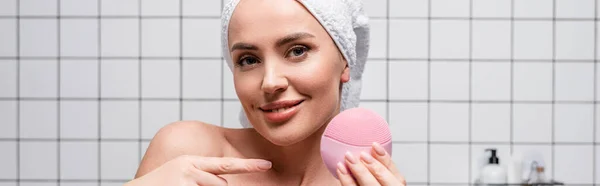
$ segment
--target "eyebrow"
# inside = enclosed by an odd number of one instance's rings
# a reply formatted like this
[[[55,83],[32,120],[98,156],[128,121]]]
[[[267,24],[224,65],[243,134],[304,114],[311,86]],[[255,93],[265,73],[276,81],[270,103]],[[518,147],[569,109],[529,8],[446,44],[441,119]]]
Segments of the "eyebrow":
[[[303,32],[298,32],[286,36],[277,40],[276,45],[277,46],[281,46],[294,41],[306,38],[314,38],[315,36],[309,33]]]
[[[235,50],[241,49],[246,50],[257,50],[259,49],[255,46],[250,44],[244,43],[237,43],[233,45],[231,49],[232,53]]]
[[[314,38],[315,36],[309,33],[303,32],[298,32],[296,33],[290,34],[284,37],[277,40],[276,45],[277,46],[281,46],[294,41],[306,38]],[[238,50],[238,49],[243,50],[258,50],[258,47],[255,46],[251,44],[245,43],[237,43],[232,46],[231,51]]]

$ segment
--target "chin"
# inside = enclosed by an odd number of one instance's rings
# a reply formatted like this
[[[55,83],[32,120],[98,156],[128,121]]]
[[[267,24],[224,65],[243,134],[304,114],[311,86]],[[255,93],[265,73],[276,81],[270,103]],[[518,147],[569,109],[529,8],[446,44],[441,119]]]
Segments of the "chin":
[[[301,129],[297,127],[289,126],[279,126],[276,128],[266,129],[270,131],[266,131],[267,134],[263,136],[272,143],[279,146],[289,146],[295,144],[304,140],[309,136],[311,135],[311,133],[307,128]]]
[[[306,139],[299,136],[293,136],[288,135],[286,136],[280,135],[276,135],[278,136],[271,136],[266,138],[267,140],[276,145],[281,147],[290,146],[296,144],[304,139]]]
[[[272,143],[278,146],[290,146],[305,140],[313,135],[317,130],[321,127],[316,125],[312,126],[306,124],[309,123],[315,123],[308,121],[298,122],[290,121],[290,122],[283,124],[275,126],[267,127],[263,128],[264,131],[260,133],[262,133],[263,137]]]

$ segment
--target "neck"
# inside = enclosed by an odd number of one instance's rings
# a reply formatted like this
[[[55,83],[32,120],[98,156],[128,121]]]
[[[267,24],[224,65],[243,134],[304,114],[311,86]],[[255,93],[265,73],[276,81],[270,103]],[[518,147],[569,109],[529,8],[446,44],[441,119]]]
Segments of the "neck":
[[[310,136],[302,141],[292,145],[281,147],[283,146],[270,145],[274,149],[269,150],[269,160],[273,163],[273,167],[270,172],[275,177],[280,178],[280,181],[288,185],[310,185],[316,182],[323,183],[330,183],[330,181],[336,181],[334,177],[329,172],[322,160],[320,152],[320,145],[321,137],[327,125],[324,125]]]

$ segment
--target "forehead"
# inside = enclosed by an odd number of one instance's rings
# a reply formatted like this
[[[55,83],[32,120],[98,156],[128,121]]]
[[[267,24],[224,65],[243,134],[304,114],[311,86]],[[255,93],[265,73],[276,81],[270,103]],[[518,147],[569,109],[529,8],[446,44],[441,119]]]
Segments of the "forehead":
[[[293,32],[307,32],[311,33],[317,37],[328,37],[327,33],[314,16],[300,3],[295,0],[240,0],[232,15],[229,25],[229,46],[233,42],[241,40],[248,41],[263,41],[281,37]]]

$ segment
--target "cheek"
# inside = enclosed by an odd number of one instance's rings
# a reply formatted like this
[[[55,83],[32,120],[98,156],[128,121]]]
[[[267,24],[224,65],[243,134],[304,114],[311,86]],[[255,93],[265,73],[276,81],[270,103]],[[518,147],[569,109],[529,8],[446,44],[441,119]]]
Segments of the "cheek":
[[[236,94],[239,98],[242,104],[243,104],[247,103],[253,99],[251,95],[256,95],[256,91],[257,84],[261,81],[254,76],[256,75],[249,74],[245,73],[247,74],[235,74],[233,79],[234,87]]]
[[[337,71],[335,65],[331,65],[338,61],[328,60],[322,60],[303,67],[302,69],[296,71],[296,77],[297,82],[301,82],[296,85],[299,91],[303,92],[303,90],[313,95],[313,96],[329,94],[333,95],[337,95],[337,89],[339,85],[340,77],[340,72]]]

